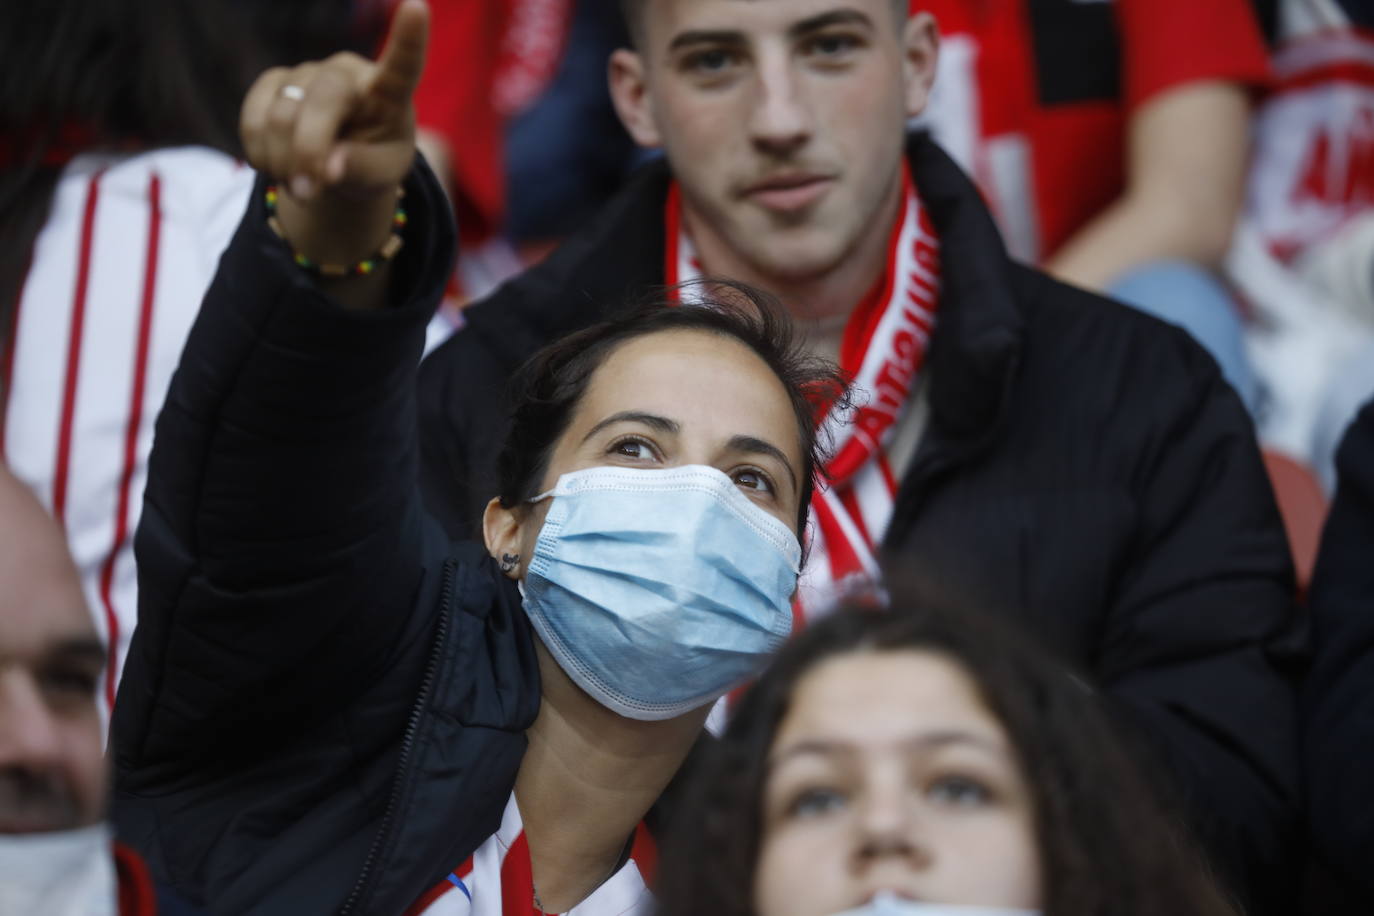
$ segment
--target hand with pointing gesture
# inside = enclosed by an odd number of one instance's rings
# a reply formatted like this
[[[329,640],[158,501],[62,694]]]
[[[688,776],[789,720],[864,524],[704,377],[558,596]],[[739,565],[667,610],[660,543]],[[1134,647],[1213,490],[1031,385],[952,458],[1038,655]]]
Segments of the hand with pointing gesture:
[[[412,96],[423,72],[430,14],[424,0],[404,0],[397,7],[385,47],[376,62],[346,51],[325,60],[271,69],[261,75],[247,94],[241,113],[240,132],[249,161],[258,170],[272,177],[282,189],[278,212],[284,234],[294,248],[317,263],[350,263],[369,256],[388,236],[396,189],[411,167],[415,153],[415,116]]]

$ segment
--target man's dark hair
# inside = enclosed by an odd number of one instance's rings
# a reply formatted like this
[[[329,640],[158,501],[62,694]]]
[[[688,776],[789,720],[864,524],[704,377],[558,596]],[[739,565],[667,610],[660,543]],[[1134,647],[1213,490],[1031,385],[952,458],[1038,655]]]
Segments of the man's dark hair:
[[[1235,916],[1236,912],[1218,891],[1200,858],[1159,805],[1159,793],[1109,720],[1102,701],[1086,684],[1007,625],[965,608],[956,613],[930,610],[898,591],[891,612],[847,607],[814,624],[785,647],[759,682],[745,696],[723,736],[685,786],[659,876],[660,916],[754,916],[752,899],[762,834],[762,807],[770,750],[799,682],[824,661],[856,651],[927,650],[955,662],[975,682],[982,700],[1006,729],[1033,801],[1035,838],[1041,861],[1041,911],[1050,916]]]
[[[808,354],[793,334],[790,321],[772,296],[738,283],[708,280],[680,287],[681,294],[696,304],[682,307],[665,298],[634,305],[627,314],[578,331],[539,351],[517,372],[510,389],[512,405],[510,429],[499,462],[499,499],[502,506],[512,509],[538,495],[555,445],[566,429],[594,373],[619,346],[637,338],[668,331],[695,331],[738,340],[763,360],[781,381],[792,404],[804,464],[798,471],[801,495],[797,531],[803,530],[814,485],[815,470],[823,464],[821,441],[816,429],[817,405],[823,401],[846,403],[848,388],[834,365]]]

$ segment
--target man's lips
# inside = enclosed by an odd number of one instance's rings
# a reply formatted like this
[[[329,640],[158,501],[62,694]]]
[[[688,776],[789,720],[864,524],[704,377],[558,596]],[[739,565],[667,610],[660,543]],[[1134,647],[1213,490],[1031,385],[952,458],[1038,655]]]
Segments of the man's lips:
[[[828,192],[835,182],[835,178],[825,175],[791,175],[771,178],[748,187],[744,193],[745,198],[767,209],[782,212],[792,212],[811,206]]]

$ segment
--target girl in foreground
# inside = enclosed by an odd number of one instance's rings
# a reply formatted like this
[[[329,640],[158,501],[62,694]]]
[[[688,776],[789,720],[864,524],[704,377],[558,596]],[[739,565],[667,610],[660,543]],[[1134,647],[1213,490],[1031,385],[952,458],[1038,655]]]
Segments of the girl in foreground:
[[[1108,724],[1099,699],[1084,683],[1014,635],[974,618],[910,610],[836,613],[793,640],[742,703],[709,763],[693,774],[676,843],[665,858],[660,916],[956,916],[1234,916],[1199,860],[1162,814],[1137,767]]]

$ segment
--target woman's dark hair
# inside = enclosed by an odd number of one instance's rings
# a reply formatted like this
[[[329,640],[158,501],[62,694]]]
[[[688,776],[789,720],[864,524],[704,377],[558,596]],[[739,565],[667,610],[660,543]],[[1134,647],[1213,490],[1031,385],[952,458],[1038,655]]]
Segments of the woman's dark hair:
[[[975,614],[916,610],[898,594],[892,612],[846,608],[813,625],[790,643],[740,704],[726,732],[685,789],[663,858],[658,888],[661,916],[753,916],[753,888],[762,835],[762,803],[769,752],[799,682],[822,662],[852,652],[922,649],[958,663],[977,685],[982,699],[1007,731],[1033,801],[1036,839],[1041,861],[1042,913],[1058,916],[1235,916],[1199,857],[1160,806],[1159,797],[1110,723],[1100,698],[1083,681],[1004,624]]]
[[[499,498],[502,507],[513,508],[538,495],[555,445],[567,428],[595,370],[623,343],[652,334],[678,330],[703,332],[737,340],[759,356],[780,379],[790,399],[797,426],[803,466],[798,472],[801,495],[797,531],[804,529],[816,471],[823,461],[821,442],[815,427],[819,403],[847,403],[848,388],[835,366],[808,353],[794,337],[790,321],[774,298],[760,291],[729,281],[709,280],[681,286],[682,295],[696,304],[683,307],[664,297],[637,304],[625,314],[579,331],[539,351],[517,372],[510,389],[512,405],[510,429],[500,459]]]

